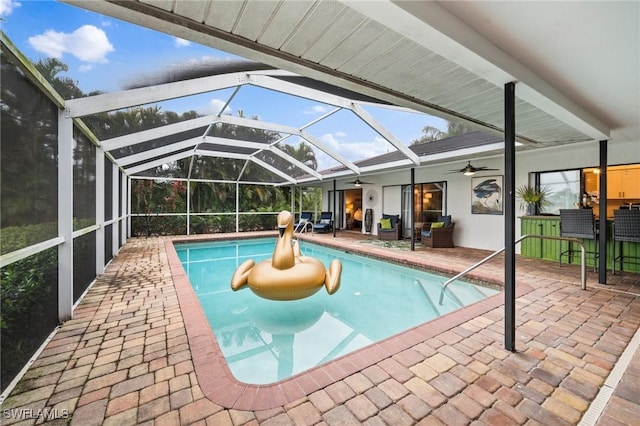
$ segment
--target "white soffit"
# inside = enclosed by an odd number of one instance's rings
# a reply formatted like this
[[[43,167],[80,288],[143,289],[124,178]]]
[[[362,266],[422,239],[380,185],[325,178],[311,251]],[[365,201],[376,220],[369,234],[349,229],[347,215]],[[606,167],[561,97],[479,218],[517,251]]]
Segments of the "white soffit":
[[[371,3],[347,0],[348,5],[364,14],[383,23],[413,41],[459,65],[498,87],[510,82],[517,82],[516,96],[521,99],[550,114],[595,139],[609,138],[609,127],[570,99],[513,57],[509,55],[435,1],[423,2],[396,1],[390,2],[377,2]],[[394,4],[403,10],[396,10]]]

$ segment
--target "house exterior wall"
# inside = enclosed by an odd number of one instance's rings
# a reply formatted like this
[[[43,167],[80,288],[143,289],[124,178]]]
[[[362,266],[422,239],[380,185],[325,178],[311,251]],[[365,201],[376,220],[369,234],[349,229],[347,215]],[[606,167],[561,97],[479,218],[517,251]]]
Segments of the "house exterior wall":
[[[446,212],[451,215],[456,224],[454,239],[456,246],[494,250],[504,247],[504,215],[471,214],[472,191],[471,178],[459,173],[448,174],[449,170],[462,168],[467,162],[462,160],[445,164],[421,166],[415,169],[415,183],[447,181],[447,193]],[[599,162],[599,142],[592,142],[568,145],[556,148],[549,148],[518,152],[516,156],[516,187],[529,183],[529,173],[536,172],[597,166]],[[377,233],[377,223],[383,213],[400,213],[402,200],[401,185],[410,184],[410,169],[366,176],[366,181],[371,183],[362,187],[364,208],[373,208],[373,233]],[[613,141],[608,144],[608,165],[640,163],[640,141],[632,142],[617,142]],[[473,164],[500,170],[479,173],[475,176],[503,175],[504,161],[502,156],[473,160]],[[372,189],[377,192],[378,197],[374,204],[369,204],[365,194]],[[334,183],[328,181],[323,187],[324,199]],[[338,190],[352,188],[349,184],[337,182]],[[516,215],[521,216],[520,202],[516,199]],[[520,221],[516,218],[516,235],[520,235]],[[519,252],[519,246],[515,249]]]
[[[397,184],[383,187],[382,205],[380,211],[375,215],[378,219],[382,217],[382,214],[401,215],[402,201],[402,184],[407,184],[410,182],[404,182],[399,185]]]

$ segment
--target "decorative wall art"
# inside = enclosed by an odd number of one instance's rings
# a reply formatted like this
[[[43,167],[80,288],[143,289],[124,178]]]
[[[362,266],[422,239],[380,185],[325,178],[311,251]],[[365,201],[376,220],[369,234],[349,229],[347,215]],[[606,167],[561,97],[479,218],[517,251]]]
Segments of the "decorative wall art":
[[[471,180],[472,189],[471,200],[471,214],[480,214],[503,215],[503,175],[496,176],[474,177]]]

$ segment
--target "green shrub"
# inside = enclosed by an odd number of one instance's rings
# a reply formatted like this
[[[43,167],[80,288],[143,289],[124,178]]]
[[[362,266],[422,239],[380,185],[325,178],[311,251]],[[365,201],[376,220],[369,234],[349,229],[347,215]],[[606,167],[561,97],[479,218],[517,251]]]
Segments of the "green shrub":
[[[5,388],[57,324],[57,248],[53,247],[0,269],[0,325],[2,358],[1,363],[2,389]]]

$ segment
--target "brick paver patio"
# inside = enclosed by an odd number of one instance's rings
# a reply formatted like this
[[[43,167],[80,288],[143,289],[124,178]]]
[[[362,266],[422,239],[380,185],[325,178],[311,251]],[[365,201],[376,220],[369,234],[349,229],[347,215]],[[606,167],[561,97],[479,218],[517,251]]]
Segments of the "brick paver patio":
[[[635,425],[640,417],[640,351],[624,353],[640,326],[640,274],[625,273],[608,277],[612,285],[598,285],[596,273],[588,272],[588,290],[579,287],[579,269],[575,266],[518,258],[517,271],[518,286],[532,288],[517,299],[517,350],[514,354],[503,349],[504,315],[502,305],[464,321],[379,361],[325,384],[313,383],[313,391],[286,398],[280,406],[277,401],[259,401],[245,391],[241,398],[275,408],[250,410],[230,409],[218,404],[220,388],[205,396],[203,384],[223,368],[203,372],[194,353],[204,347],[185,324],[190,305],[181,307],[163,238],[130,239],[78,306],[73,319],[63,324],[2,406],[2,424],[145,425],[234,425],[255,424],[278,425],[383,425],[437,424],[454,425],[495,425],[524,424],[563,425],[578,424],[602,388],[613,393],[597,424],[606,425]],[[486,251],[463,249],[430,249],[418,246],[419,251],[411,252],[369,245],[364,250],[376,256],[394,256],[402,261],[427,265],[437,270],[460,271],[486,255]],[[477,270],[473,278],[480,280],[503,280],[502,258],[497,258]],[[328,235],[308,237],[362,250],[364,245],[344,234],[335,239]],[[628,353],[631,360],[619,382],[611,382],[610,372]]]

